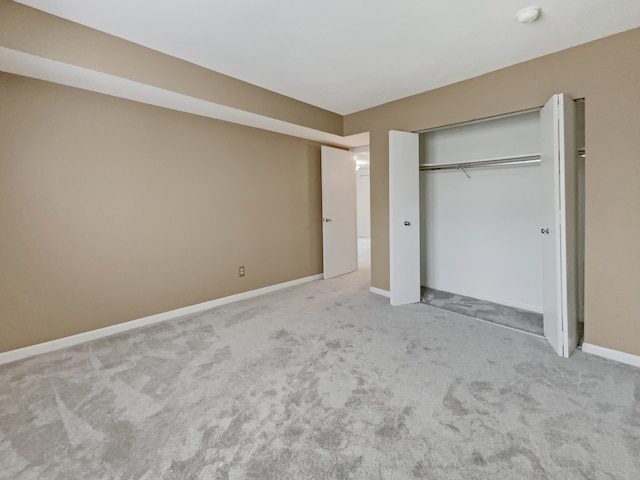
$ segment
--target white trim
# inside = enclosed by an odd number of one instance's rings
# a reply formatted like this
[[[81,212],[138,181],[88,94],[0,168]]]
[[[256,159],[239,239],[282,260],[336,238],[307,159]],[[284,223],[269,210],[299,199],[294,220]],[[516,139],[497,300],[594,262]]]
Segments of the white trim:
[[[227,106],[109,74],[42,57],[0,46],[0,71],[29,77],[143,103],[229,122],[342,147],[357,147],[369,144],[369,133],[366,132],[345,137]]]
[[[370,292],[375,294],[390,298],[390,291],[381,289],[374,287],[370,287]]]
[[[318,274],[237,294],[161,313],[74,335],[10,351],[0,353],[0,365],[10,363],[30,357],[78,345],[84,343],[135,329],[159,323],[188,315],[202,312],[223,305],[255,297],[286,288],[309,282],[322,279],[323,274]]]
[[[640,367],[640,356],[619,351],[595,345],[587,343],[582,343],[582,351],[586,353],[594,355],[636,367]]]

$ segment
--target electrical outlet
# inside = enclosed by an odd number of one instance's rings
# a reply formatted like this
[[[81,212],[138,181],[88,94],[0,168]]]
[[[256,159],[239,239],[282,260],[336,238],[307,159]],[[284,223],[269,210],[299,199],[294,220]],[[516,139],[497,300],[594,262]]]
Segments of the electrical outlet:
[[[239,277],[244,277],[245,275],[245,268],[244,266],[240,266],[239,269]]]

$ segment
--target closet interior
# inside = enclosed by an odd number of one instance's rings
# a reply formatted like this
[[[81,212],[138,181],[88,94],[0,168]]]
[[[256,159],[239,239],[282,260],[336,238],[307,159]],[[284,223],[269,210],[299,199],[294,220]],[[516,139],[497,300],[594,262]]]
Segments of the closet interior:
[[[540,110],[536,109],[419,132],[420,262],[421,301],[427,304],[543,337],[543,257],[545,192],[541,164],[541,129]],[[583,322],[584,218],[584,173],[585,147],[584,120],[585,102],[579,99],[575,104],[575,158],[567,159],[575,163],[577,244],[571,254],[576,256],[577,313],[578,321]]]

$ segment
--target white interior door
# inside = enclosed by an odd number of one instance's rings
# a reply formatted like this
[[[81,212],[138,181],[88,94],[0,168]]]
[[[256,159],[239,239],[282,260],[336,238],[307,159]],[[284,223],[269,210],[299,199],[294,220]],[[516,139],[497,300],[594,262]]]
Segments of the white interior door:
[[[321,150],[322,205],[323,239],[323,274],[326,279],[357,270],[357,207],[355,163],[351,152],[322,145]]]
[[[389,131],[389,206],[390,236],[390,305],[399,305],[420,302],[420,241],[419,208],[419,135],[409,132]]]
[[[563,93],[553,96],[540,112],[541,139],[541,151],[543,219],[541,227],[543,255],[543,301],[544,335],[559,355],[568,357],[577,345],[577,158],[575,139],[575,107],[573,101]]]

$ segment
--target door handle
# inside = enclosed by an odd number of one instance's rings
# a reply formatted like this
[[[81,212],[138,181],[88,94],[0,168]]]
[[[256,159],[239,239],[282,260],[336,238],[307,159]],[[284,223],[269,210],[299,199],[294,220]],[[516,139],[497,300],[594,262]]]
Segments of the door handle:
[[[542,228],[541,231],[542,234],[549,234],[549,228]]]
[[[408,221],[404,221],[404,225],[406,226],[410,226],[410,222]]]
[[[330,222],[331,220],[330,218],[322,217],[322,222]]]

